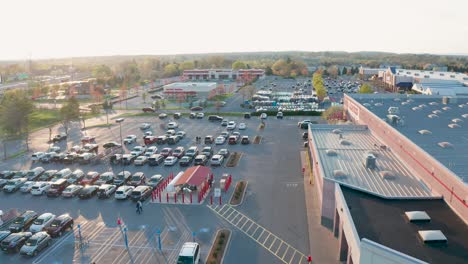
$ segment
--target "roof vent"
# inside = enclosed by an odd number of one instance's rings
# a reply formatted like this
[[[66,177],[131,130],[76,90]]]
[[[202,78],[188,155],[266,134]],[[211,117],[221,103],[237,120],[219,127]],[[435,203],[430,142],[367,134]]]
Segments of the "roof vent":
[[[447,111],[451,109],[450,107],[443,107],[442,109],[445,111]]]
[[[343,139],[342,139],[339,141],[341,145],[351,145],[351,142],[347,140]]]
[[[421,222],[419,221],[429,222],[431,219],[429,215],[424,211],[406,211],[405,214],[407,218],[410,222]]]
[[[383,179],[388,180],[392,180],[396,178],[396,176],[394,172],[390,171],[383,170],[385,171],[380,171],[379,174]]]
[[[401,99],[399,98],[394,98],[393,101],[398,102],[396,101],[401,101]]]
[[[401,105],[408,105],[410,103],[408,102],[402,102]]]
[[[453,148],[453,145],[451,143],[447,142],[439,142],[438,145],[443,148]]]
[[[430,101],[429,105],[435,106],[439,104],[436,102],[431,102]]]
[[[449,123],[448,127],[453,128],[458,128],[462,127],[458,124],[454,123],[450,124]]]
[[[412,109],[413,111],[420,110],[422,109],[419,107],[413,107]]]
[[[419,130],[418,132],[422,135],[428,135],[432,134],[432,132],[428,130],[422,129],[424,130]]]
[[[338,129],[334,129],[333,128],[332,133],[337,134],[342,134],[343,133],[342,130]]]
[[[364,166],[369,169],[376,169],[376,158],[373,154],[369,153],[366,153],[364,159]]]
[[[373,105],[378,106],[383,106],[383,103],[376,103]]]
[[[327,149],[326,152],[327,156],[337,156],[337,152],[336,151],[331,149]]]
[[[460,104],[459,106],[460,108],[464,108],[468,106],[464,104]]]
[[[438,118],[439,116],[435,114],[429,114],[428,117],[431,118]]]
[[[372,106],[368,103],[363,103],[363,106],[368,107]]]
[[[419,106],[420,108],[424,108],[428,106],[424,104],[420,104]]]
[[[415,101],[412,99],[409,99],[406,101],[410,103],[413,102]]]
[[[437,244],[441,243],[443,244],[447,243],[447,239],[443,233],[439,230],[421,230],[423,231],[418,231],[419,236],[424,243],[429,244],[435,243]]]
[[[468,114],[463,114],[462,117],[464,118],[468,118]]]
[[[431,112],[434,114],[439,114],[443,112],[439,110],[435,110]]]
[[[333,173],[334,177],[337,178],[346,178],[347,176],[346,172],[342,170],[334,170]]]
[[[454,118],[456,119],[452,119],[452,122],[456,123],[460,123],[464,121],[463,120],[459,118]]]

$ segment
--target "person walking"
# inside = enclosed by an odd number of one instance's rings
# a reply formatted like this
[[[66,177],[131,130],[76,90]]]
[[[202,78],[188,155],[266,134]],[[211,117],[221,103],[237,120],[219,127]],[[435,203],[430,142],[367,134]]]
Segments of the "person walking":
[[[138,204],[140,214],[143,212],[142,203],[140,200],[137,202],[137,206]]]
[[[136,204],[136,212],[139,214],[141,214],[140,202],[139,200]]]

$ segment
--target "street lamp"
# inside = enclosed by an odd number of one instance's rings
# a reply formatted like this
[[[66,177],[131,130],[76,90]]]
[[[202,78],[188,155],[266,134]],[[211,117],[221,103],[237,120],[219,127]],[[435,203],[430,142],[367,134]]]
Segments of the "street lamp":
[[[122,174],[124,174],[125,162],[124,164],[123,157],[124,153],[123,144],[122,132],[121,125],[124,120],[124,118],[118,118],[117,120],[116,118],[116,123],[120,124],[119,125],[120,131],[121,150],[121,161],[123,165],[122,170]]]

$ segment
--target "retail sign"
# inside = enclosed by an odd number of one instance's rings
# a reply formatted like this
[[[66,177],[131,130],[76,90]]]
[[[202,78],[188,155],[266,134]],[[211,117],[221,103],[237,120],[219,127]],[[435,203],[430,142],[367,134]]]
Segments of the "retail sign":
[[[214,197],[220,197],[221,195],[221,189],[219,188],[215,188],[214,191]]]

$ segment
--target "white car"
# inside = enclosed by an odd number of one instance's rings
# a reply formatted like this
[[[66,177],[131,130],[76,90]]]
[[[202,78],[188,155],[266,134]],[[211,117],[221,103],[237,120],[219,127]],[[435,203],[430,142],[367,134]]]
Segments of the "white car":
[[[72,146],[70,150],[73,152],[77,153],[81,152],[81,148],[82,150],[81,146],[77,145],[73,146]]]
[[[155,146],[150,146],[152,147],[147,148],[145,152],[145,156],[150,157],[152,155],[157,154],[158,150],[159,149]]]
[[[49,227],[54,219],[56,218],[56,215],[55,215],[51,213],[43,213],[45,214],[41,214],[33,223],[28,230],[33,233],[39,232],[44,230],[42,229]]]
[[[164,165],[167,166],[172,166],[176,164],[178,160],[178,158],[173,156],[171,156],[167,157],[164,161]]]
[[[146,136],[153,136],[153,132],[151,131],[147,131],[143,134]]]
[[[32,195],[41,195],[45,194],[50,187],[51,187],[51,183],[47,182],[35,182],[35,184],[31,187],[31,191],[30,191]]]
[[[218,154],[214,155],[211,159],[211,165],[214,166],[218,166],[222,165],[223,161],[224,161],[224,157],[221,155]]]
[[[45,156],[45,153],[43,152],[37,152],[31,155],[33,156],[31,158],[33,162],[39,161],[41,158]]]
[[[204,117],[204,113],[197,113],[196,116],[196,118],[201,119]]]
[[[20,191],[24,193],[27,193],[31,191],[32,187],[35,183],[34,181],[27,181],[20,187]]]
[[[225,131],[221,133],[221,136],[225,138],[226,139],[229,137],[230,133],[226,131]]]
[[[51,146],[48,150],[47,152],[52,152],[59,153],[61,149],[59,146]]]
[[[134,161],[134,165],[137,166],[141,166],[145,164],[146,164],[147,160],[148,162],[148,157],[146,156],[138,156]]]
[[[104,184],[100,186],[97,193],[98,198],[109,198],[115,191],[117,186],[108,184]]]
[[[123,139],[124,144],[131,144],[135,142],[136,142],[137,137],[135,136],[137,135],[128,135],[127,137]]]
[[[260,116],[260,119],[267,119],[267,114],[266,113],[262,113]]]
[[[132,150],[132,152],[135,152],[139,154],[137,156],[144,154],[146,150],[146,147],[144,146],[135,146]]]
[[[229,121],[227,126],[226,129],[228,130],[232,130],[236,128],[236,123],[233,121]]]
[[[176,134],[178,136],[182,139],[183,138],[186,136],[186,132],[184,131],[177,131]]]
[[[167,124],[167,129],[173,129],[178,128],[178,123],[176,122],[171,122]]]
[[[84,187],[80,185],[76,185],[72,184],[74,185],[70,185],[67,187],[65,189],[62,193],[62,196],[65,197],[73,197],[79,194],[79,193],[83,188]]]
[[[246,124],[244,123],[240,123],[238,128],[240,129],[238,130],[245,130],[246,128]]]
[[[132,186],[124,185],[125,186],[120,186],[115,193],[115,199],[124,200],[122,199],[127,199],[130,195],[134,189],[136,187]]]
[[[224,139],[226,138],[222,136],[218,136],[215,140],[215,144],[217,145],[221,145],[224,144],[226,139]]]
[[[148,123],[143,123],[140,127],[140,129],[145,130],[150,128],[152,126]]]

